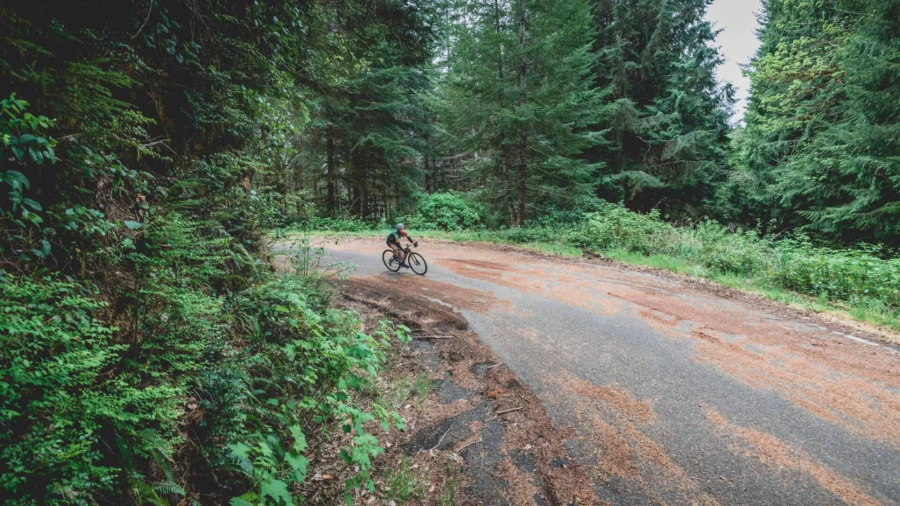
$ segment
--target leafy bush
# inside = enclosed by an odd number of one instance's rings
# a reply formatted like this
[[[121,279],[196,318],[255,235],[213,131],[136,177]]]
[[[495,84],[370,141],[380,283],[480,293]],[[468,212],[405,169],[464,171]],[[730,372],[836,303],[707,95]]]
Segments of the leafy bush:
[[[598,251],[619,248],[642,253],[650,253],[656,251],[660,243],[665,242],[666,236],[672,232],[672,228],[661,220],[656,210],[647,216],[632,212],[621,206],[609,204],[600,211],[587,214],[583,222],[568,234],[568,240],[574,245]]]
[[[0,440],[0,482],[6,497],[17,497],[17,503],[56,503],[79,502],[93,496],[109,493],[122,476],[120,467],[109,460],[110,454],[104,442],[118,444],[132,454],[150,457],[154,451],[170,454],[178,438],[175,424],[184,392],[172,385],[143,383],[136,377],[122,374],[122,364],[131,347],[113,337],[117,329],[105,325],[98,318],[106,306],[96,300],[96,292],[76,283],[16,277],[1,285],[3,306],[0,321]],[[115,433],[114,440],[105,439]]]
[[[468,230],[476,230],[483,228],[485,211],[482,206],[467,199],[465,195],[457,192],[447,192],[445,193],[437,193],[421,196],[417,201],[414,212],[407,218],[407,225],[412,228],[449,231]]]
[[[42,499],[51,494],[47,489],[49,477],[53,477],[61,498],[69,488],[101,487],[110,481],[110,471],[93,465],[100,457],[89,438],[85,441],[83,423],[94,424],[89,417],[80,418],[86,403],[84,387],[90,385],[98,374],[112,362],[117,349],[108,346],[113,330],[95,321],[92,314],[102,307],[87,290],[70,283],[50,282],[40,283],[28,278],[10,278],[2,286],[3,311],[0,315],[0,361],[3,365],[0,371],[0,439],[6,443],[0,447],[0,482],[6,493],[28,488],[36,491]]]
[[[305,427],[324,427],[323,422],[331,420],[341,421],[344,433],[353,434],[350,445],[339,453],[348,465],[355,466],[359,473],[349,479],[348,487],[374,486],[369,476],[373,458],[382,452],[377,440],[366,429],[368,423],[376,421],[386,430],[405,427],[399,415],[373,403],[371,412],[364,410],[353,401],[357,394],[373,387],[375,378],[385,363],[385,351],[392,334],[386,326],[372,337],[359,331],[359,322],[352,313],[331,310],[315,303],[317,294],[309,293],[308,286],[292,275],[260,285],[239,297],[236,308],[251,320],[258,353],[248,358],[252,376],[248,378],[250,419],[257,420],[248,439],[228,444],[251,488],[231,504],[290,503],[289,486],[305,479],[308,468]]]
[[[778,261],[770,276],[786,288],[811,295],[854,303],[880,303],[887,309],[900,310],[900,259],[883,260],[880,256],[883,252],[879,247],[864,245],[855,250],[836,250],[813,247],[800,241],[785,241],[777,246]]]

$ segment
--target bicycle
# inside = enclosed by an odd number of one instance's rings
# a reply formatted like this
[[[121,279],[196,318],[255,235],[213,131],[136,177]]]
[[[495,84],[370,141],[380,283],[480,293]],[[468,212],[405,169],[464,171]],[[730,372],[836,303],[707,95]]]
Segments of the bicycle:
[[[417,275],[424,276],[427,271],[427,264],[424,258],[421,254],[410,251],[410,247],[408,244],[403,250],[406,254],[406,262],[410,269]],[[393,250],[388,249],[383,252],[383,261],[388,270],[396,273],[401,267],[401,262]]]

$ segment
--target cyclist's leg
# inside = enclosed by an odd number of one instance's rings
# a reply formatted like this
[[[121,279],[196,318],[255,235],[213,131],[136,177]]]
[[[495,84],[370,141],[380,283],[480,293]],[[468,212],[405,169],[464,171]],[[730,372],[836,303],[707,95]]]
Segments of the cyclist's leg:
[[[397,260],[402,263],[402,258],[400,254],[400,249],[396,243],[387,243],[388,247],[394,252],[394,255]]]
[[[402,264],[404,267],[408,267],[408,263],[407,262],[409,254],[407,249],[401,247],[401,258]]]
[[[406,261],[408,255],[406,249],[402,247],[399,243],[395,243],[394,246],[398,256],[401,266],[407,267]]]

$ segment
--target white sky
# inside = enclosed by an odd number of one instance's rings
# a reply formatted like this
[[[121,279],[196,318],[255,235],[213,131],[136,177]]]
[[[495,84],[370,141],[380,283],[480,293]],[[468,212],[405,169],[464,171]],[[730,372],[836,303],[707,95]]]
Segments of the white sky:
[[[740,121],[743,117],[750,84],[748,79],[742,76],[740,65],[748,63],[758,48],[759,42],[756,36],[758,25],[755,14],[761,11],[761,0],[714,0],[707,13],[707,18],[712,22],[715,28],[723,30],[716,39],[716,44],[721,47],[721,52],[725,60],[724,64],[719,67],[717,74],[719,80],[732,83],[736,89],[736,99],[734,121]]]

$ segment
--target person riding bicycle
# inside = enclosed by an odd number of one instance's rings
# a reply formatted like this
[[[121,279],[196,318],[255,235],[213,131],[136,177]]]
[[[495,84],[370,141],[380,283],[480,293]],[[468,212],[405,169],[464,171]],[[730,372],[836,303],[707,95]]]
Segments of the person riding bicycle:
[[[405,226],[402,222],[396,225],[396,229],[389,234],[387,238],[387,245],[394,253],[400,262],[401,266],[408,268],[406,261],[406,251],[401,247],[400,242],[401,238],[405,238],[415,246],[418,247],[418,242],[414,241],[405,229]]]

